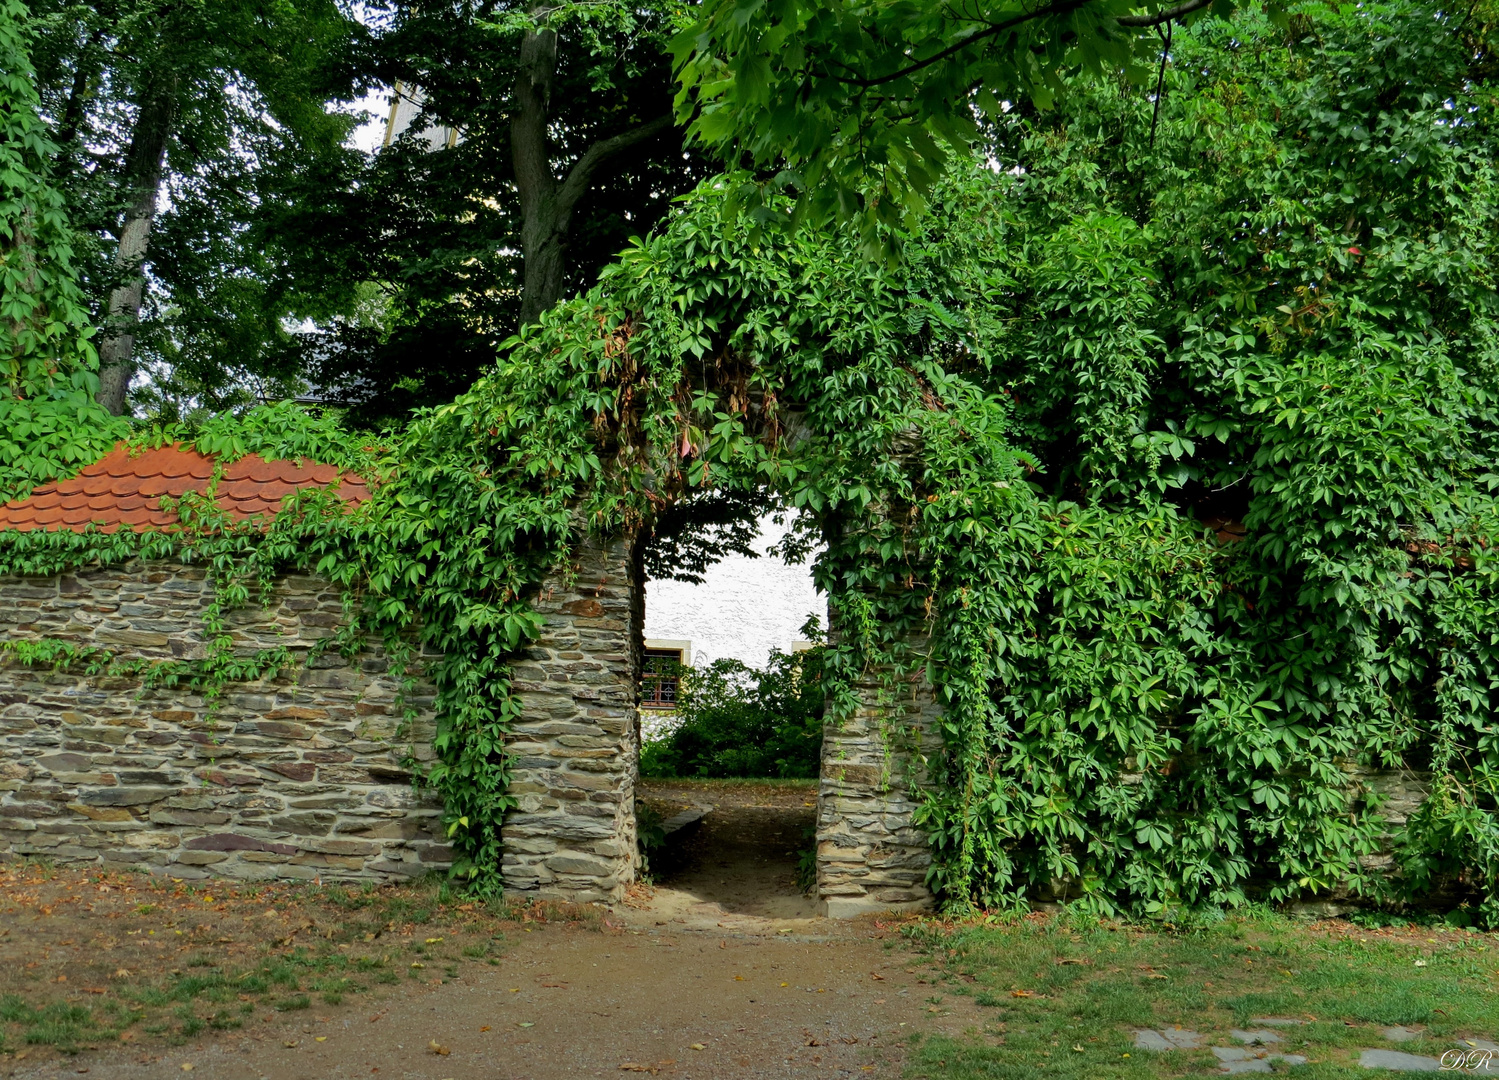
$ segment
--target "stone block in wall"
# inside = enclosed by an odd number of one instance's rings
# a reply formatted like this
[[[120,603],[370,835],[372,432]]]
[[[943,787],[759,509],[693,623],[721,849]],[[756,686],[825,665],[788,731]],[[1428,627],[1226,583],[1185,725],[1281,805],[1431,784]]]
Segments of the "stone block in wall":
[[[412,742],[430,741],[432,689],[420,682],[410,701],[425,705],[406,738],[397,738],[401,685],[382,649],[372,648],[349,660],[324,654],[317,666],[227,688],[216,707],[192,690],[143,689],[135,678],[77,676],[0,660],[0,861],[29,856],[110,867],[141,867],[185,878],[399,880],[445,865],[452,855],[440,836],[440,806],[431,794],[412,790],[404,759]],[[26,609],[25,619],[0,620],[11,638],[65,635],[79,645],[107,647],[122,659],[202,656],[201,616],[212,594],[199,567],[139,562],[26,581],[0,577],[0,613]],[[342,608],[338,590],[315,577],[279,580],[267,608],[255,606],[234,613],[236,634],[249,647],[283,647],[303,657]]]

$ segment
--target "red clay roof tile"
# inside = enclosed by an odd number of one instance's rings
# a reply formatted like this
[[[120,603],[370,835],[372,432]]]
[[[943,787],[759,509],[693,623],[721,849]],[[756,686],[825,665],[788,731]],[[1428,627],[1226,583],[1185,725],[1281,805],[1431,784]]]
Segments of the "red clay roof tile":
[[[179,521],[177,514],[160,509],[161,496],[179,497],[190,490],[206,495],[216,468],[216,460],[177,444],[132,455],[122,442],[106,456],[68,480],[38,486],[29,497],[0,505],[0,530],[69,529],[80,532],[92,525],[111,533],[123,526],[139,531],[171,527]],[[269,461],[255,454],[226,466],[215,494],[217,506],[232,520],[241,521],[279,511],[283,498],[299,490],[339,483],[336,495],[353,507],[371,496],[365,480],[351,474],[341,476],[336,467],[313,462]]]

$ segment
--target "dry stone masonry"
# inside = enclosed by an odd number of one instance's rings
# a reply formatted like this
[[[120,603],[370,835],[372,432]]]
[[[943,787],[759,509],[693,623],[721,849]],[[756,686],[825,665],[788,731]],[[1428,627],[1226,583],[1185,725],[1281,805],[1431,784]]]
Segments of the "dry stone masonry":
[[[581,902],[621,900],[638,864],[633,791],[638,774],[639,729],[636,703],[643,621],[643,591],[638,557],[629,539],[604,542],[589,538],[578,547],[571,565],[546,579],[533,604],[546,620],[542,634],[513,670],[513,684],[523,708],[507,747],[513,756],[510,792],[517,804],[503,825],[503,878],[508,891]]]
[[[932,907],[934,898],[925,883],[932,856],[925,833],[912,822],[916,806],[911,790],[925,785],[929,779],[920,771],[923,756],[934,760],[940,748],[939,711],[934,692],[923,678],[902,688],[900,702],[892,701],[890,691],[881,686],[874,671],[854,686],[859,703],[851,717],[828,724],[824,732],[817,826],[818,895],[828,916],[842,917],[887,910],[923,910]]]
[[[203,696],[179,689],[143,689],[138,678],[61,673],[0,660],[0,860],[28,856],[117,868],[140,867],[182,878],[202,877],[397,880],[447,865],[451,853],[441,841],[440,805],[414,790],[404,759],[430,757],[431,688],[420,682],[410,700],[419,715],[403,736],[400,683],[378,648],[344,661],[334,650],[270,679],[228,686],[215,708]],[[188,659],[204,655],[202,616],[212,591],[201,570],[174,564],[135,562],[41,579],[0,578],[0,631],[6,640],[48,638],[111,650],[120,659]],[[319,578],[291,576],[280,579],[268,604],[231,613],[229,625],[237,653],[283,647],[299,662],[341,622],[340,592]]]

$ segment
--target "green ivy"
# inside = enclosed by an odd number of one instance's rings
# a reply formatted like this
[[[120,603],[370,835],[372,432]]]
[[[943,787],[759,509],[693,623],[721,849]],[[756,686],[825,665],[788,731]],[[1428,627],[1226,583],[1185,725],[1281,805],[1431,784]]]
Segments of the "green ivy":
[[[659,233],[632,246],[589,293],[560,305],[506,344],[496,368],[456,401],[374,441],[284,406],[149,440],[184,438],[221,455],[315,456],[361,474],[376,495],[352,514],[327,495],[295,499],[267,530],[211,522],[166,535],[0,534],[0,571],[25,574],[141,556],[208,563],[225,605],[252,604],[284,568],[322,574],[348,590],[347,643],[378,636],[405,662],[420,654],[437,689],[436,760],[423,779],[441,795],[460,873],[481,893],[499,889],[500,825],[509,802],[504,736],[519,713],[508,666],[541,629],[529,599],[586,532],[645,537],[659,520],[717,498],[774,500],[796,517],[792,549],[824,546],[813,567],[833,617],[823,674],[828,722],[839,725],[869,692],[881,696],[892,747],[913,749],[913,689],[924,677],[942,705],[942,750],[925,763],[935,783],[914,791],[937,856],[931,879],[951,906],[1022,904],[1052,894],[1099,911],[1150,913],[1351,890],[1394,901],[1450,877],[1499,922],[1498,748],[1492,723],[1499,684],[1499,504],[1499,362],[1493,240],[1499,235],[1492,57],[1482,22],[1391,4],[1293,12],[1289,32],[1251,14],[1177,35],[1157,126],[1152,103],[1126,86],[1080,82],[1046,115],[1019,105],[992,131],[995,168],[959,162],[917,229],[891,237],[899,262],[870,262],[858,237],[830,232],[762,237],[722,209],[736,178],[704,185]],[[1403,874],[1376,877],[1365,867],[1391,825],[1352,769],[1361,766],[1430,772],[1434,792],[1396,836]],[[1236,520],[1247,538],[1221,544],[1206,520]]]

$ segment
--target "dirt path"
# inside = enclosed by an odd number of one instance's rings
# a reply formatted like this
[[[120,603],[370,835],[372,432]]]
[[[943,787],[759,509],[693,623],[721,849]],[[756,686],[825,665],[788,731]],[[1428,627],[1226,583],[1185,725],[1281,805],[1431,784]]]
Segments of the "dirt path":
[[[816,788],[812,782],[779,784],[672,781],[644,781],[637,795],[664,818],[682,809],[705,806],[710,812],[657,856],[651,869],[656,885],[650,908],[665,925],[715,927],[722,925],[757,927],[762,919],[775,922],[769,929],[805,930],[817,914],[817,903],[799,890],[796,880],[797,852],[812,842],[805,834],[814,825]]]
[[[560,1080],[645,1073],[682,1079],[900,1077],[910,1035],[935,1029],[955,1033],[978,1025],[978,1017],[928,1005],[930,973],[901,944],[897,927],[868,920],[833,922],[815,917],[814,904],[795,889],[795,854],[811,816],[808,787],[730,789],[655,785],[647,796],[664,807],[710,802],[716,810],[659,867],[656,888],[639,890],[606,930],[557,923],[509,930],[498,966],[470,966],[441,986],[406,984],[366,1010],[329,1017],[306,1014],[164,1050],[114,1049],[9,1072],[13,1076],[51,1080],[79,1073],[129,1080],[187,1075],[208,1080],[394,1080]]]

